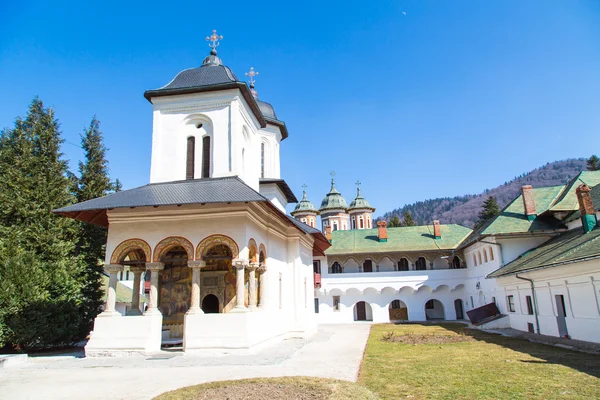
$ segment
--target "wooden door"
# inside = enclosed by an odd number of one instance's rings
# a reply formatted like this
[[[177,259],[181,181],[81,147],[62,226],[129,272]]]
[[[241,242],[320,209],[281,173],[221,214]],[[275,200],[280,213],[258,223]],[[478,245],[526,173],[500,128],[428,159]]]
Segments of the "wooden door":
[[[361,302],[363,301],[356,303],[357,315],[357,320],[360,321],[365,321],[366,319],[366,311],[365,302]]]

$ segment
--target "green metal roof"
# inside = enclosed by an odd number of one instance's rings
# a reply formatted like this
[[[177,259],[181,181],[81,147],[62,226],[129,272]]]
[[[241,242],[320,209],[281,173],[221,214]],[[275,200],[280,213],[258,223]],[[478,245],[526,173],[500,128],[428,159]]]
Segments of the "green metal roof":
[[[584,233],[583,228],[579,227],[557,236],[544,243],[536,248],[525,253],[518,258],[488,275],[489,278],[493,278],[540,269],[554,267],[569,263],[578,262],[590,258],[600,257],[600,226],[594,229],[588,233]]]
[[[335,183],[333,178],[331,184],[331,188],[329,192],[326,196],[322,201],[319,211],[322,212],[327,210],[340,209],[346,210],[348,207],[346,201],[342,196],[340,192],[335,188]]]
[[[584,183],[591,187],[593,187],[600,184],[600,171],[582,171],[579,175],[572,179],[567,185],[565,189],[549,210],[553,212],[568,211],[575,211],[579,209],[578,198],[577,200],[576,191],[577,187]]]
[[[368,209],[374,212],[375,210],[366,199],[362,196],[360,191],[360,187],[358,188],[357,189],[357,195],[355,199],[351,202],[349,207],[348,210],[349,211],[353,210]]]
[[[116,292],[116,303],[129,303],[132,301],[132,297],[133,291],[129,288],[118,281]],[[103,299],[105,303],[107,300],[107,291],[109,283],[109,277],[103,274],[102,277],[102,282],[104,294]],[[140,295],[140,303],[147,302],[146,296]]]
[[[312,212],[316,214],[318,214],[318,212],[314,206],[307,198],[306,192],[304,189],[303,193],[303,197],[300,202],[299,202],[291,213],[292,217],[293,216],[302,212]]]
[[[435,239],[432,225],[423,226],[401,227],[387,228],[388,237],[387,242],[378,242],[378,229],[352,230],[339,230],[332,232],[332,246],[324,252],[328,256],[332,255],[362,253],[399,252],[410,251],[447,250],[455,249],[472,231],[468,228],[454,224],[441,225],[441,239]]]
[[[476,230],[459,246],[463,249],[483,236],[491,235],[514,234],[525,233],[539,231],[551,231],[565,228],[565,226],[551,215],[544,216],[540,216],[543,212],[547,211],[562,192],[565,186],[555,186],[551,187],[533,188],[532,191],[538,215],[533,221],[529,221],[524,213],[524,207],[522,198],[522,194],[517,197],[503,209],[497,217],[487,222],[482,226]]]

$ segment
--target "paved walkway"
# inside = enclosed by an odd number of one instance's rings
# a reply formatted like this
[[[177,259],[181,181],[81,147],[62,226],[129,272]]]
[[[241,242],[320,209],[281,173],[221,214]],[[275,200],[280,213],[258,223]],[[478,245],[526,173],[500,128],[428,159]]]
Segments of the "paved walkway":
[[[355,381],[370,328],[368,324],[320,326],[317,334],[310,339],[289,339],[261,350],[255,354],[231,355],[195,356],[172,352],[166,352],[150,357],[137,356],[113,358],[77,358],[78,354],[67,356],[33,357],[25,364],[8,368],[0,369],[0,399],[125,399],[129,400],[150,399],[161,393],[178,388],[211,381],[260,377],[293,376],[309,376],[331,378]]]

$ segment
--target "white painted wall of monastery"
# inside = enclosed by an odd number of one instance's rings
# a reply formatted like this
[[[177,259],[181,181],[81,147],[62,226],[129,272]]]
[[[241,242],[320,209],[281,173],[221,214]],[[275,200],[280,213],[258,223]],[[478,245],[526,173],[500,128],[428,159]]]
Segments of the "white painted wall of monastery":
[[[559,336],[557,319],[558,313],[555,295],[563,295],[566,309],[566,325],[570,338],[600,343],[600,259],[599,259],[526,273],[519,275],[527,278],[534,279],[537,299],[540,328],[540,333],[546,335]],[[513,295],[515,302],[515,312],[508,312],[511,326],[516,329],[528,331],[528,323],[535,324],[535,316],[527,314],[526,296],[532,296],[530,282],[520,280],[513,276],[507,276],[496,280],[505,297],[506,303],[506,296]]]
[[[278,127],[270,125],[262,129],[239,91],[232,90],[153,98],[153,127],[150,183],[184,180],[186,176],[186,163],[187,137],[195,136],[195,178],[201,178],[202,156],[202,137],[207,136],[211,137],[211,162],[210,177],[238,176],[254,189],[259,190],[258,181],[260,177],[261,153],[261,143],[265,143],[265,178],[280,178],[279,143],[282,137]],[[196,128],[199,123],[203,124],[201,128]]]

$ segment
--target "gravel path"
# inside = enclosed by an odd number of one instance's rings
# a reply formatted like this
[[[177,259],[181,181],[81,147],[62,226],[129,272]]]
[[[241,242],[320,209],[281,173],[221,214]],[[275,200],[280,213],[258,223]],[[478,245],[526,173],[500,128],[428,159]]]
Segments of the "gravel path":
[[[0,369],[0,399],[149,399],[163,392],[186,386],[212,381],[259,377],[298,376],[311,376],[355,381],[371,325],[361,323],[349,325],[330,325],[320,326],[318,333],[310,339],[289,339],[261,350],[255,354],[199,356],[167,351],[152,357],[137,356],[113,358],[77,358],[80,354],[46,357],[34,357],[22,365]]]

